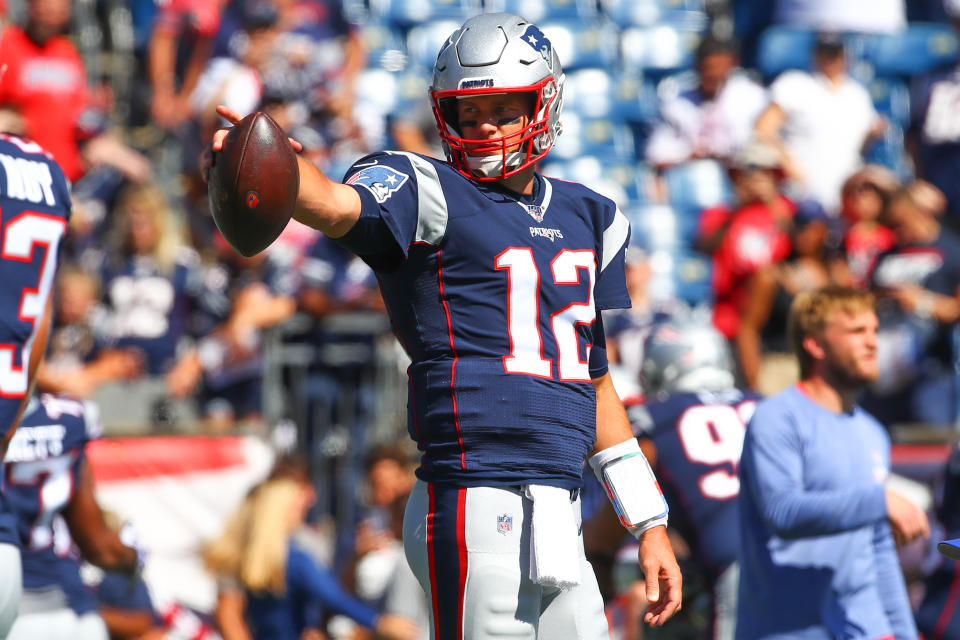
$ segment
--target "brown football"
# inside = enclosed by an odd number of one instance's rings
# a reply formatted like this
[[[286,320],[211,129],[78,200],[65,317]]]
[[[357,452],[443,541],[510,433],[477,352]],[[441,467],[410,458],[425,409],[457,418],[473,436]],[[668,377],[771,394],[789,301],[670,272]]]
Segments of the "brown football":
[[[221,151],[215,154],[209,176],[208,197],[214,219],[223,236],[238,252],[248,257],[257,254],[268,246],[278,237],[292,217],[299,189],[299,171],[296,156],[283,130],[270,116],[261,112],[255,112],[245,117],[229,131]]]

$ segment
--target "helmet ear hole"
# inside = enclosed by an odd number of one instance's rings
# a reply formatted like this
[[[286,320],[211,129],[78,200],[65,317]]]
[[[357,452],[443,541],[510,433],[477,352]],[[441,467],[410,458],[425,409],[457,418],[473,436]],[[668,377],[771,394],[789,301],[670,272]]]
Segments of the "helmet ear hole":
[[[461,135],[459,123],[459,117],[456,98],[445,98],[438,100],[438,106],[442,116],[446,125],[450,127],[457,132],[457,135]]]

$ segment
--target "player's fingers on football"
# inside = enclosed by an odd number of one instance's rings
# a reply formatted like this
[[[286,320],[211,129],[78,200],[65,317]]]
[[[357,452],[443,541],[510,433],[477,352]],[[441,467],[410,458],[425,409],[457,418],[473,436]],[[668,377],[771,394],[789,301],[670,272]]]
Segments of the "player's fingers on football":
[[[295,152],[301,152],[303,149],[303,145],[294,139],[288,137],[288,139],[292,148],[293,148]]]
[[[230,122],[235,125],[239,123],[242,117],[238,112],[224,105],[218,105],[216,109],[217,113]]]
[[[210,171],[213,165],[213,149],[211,144],[206,147],[202,153],[200,159],[200,172],[202,177],[205,182],[209,182]]]
[[[213,152],[218,152],[222,150],[223,144],[229,132],[229,129],[220,129],[215,132],[213,137],[212,148]]]

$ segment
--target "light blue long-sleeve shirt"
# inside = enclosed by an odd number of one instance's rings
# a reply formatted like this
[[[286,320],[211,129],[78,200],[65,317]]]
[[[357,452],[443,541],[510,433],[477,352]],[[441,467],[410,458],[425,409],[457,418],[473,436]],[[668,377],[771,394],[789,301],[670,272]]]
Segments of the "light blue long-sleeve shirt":
[[[880,424],[859,408],[848,414],[837,414],[819,406],[795,387],[759,403],[747,430],[740,467],[740,580],[737,638],[917,638],[915,628],[887,517],[884,484],[890,465],[890,441]]]

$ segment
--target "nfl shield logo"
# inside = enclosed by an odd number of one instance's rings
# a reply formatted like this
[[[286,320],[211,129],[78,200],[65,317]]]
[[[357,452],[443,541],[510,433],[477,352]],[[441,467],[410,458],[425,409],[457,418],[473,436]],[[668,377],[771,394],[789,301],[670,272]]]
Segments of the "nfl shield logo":
[[[505,514],[497,517],[497,530],[499,534],[505,535],[512,531],[512,516]]]
[[[533,205],[524,203],[523,205],[525,209],[531,217],[539,223],[543,221],[544,217],[544,211],[541,205]]]

